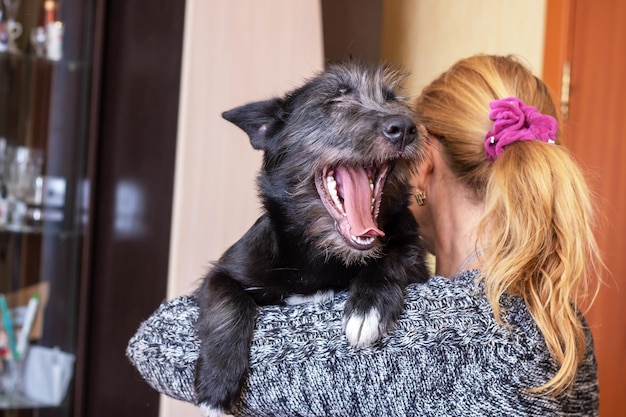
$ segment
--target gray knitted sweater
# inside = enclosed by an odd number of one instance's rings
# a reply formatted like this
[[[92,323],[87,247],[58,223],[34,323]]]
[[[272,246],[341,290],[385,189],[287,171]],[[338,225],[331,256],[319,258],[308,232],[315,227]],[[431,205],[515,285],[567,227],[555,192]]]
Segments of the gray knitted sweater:
[[[598,386],[592,338],[587,328],[587,353],[579,368],[576,380],[570,390],[556,398],[529,395],[525,390],[545,383],[556,370],[539,331],[521,299],[514,297],[503,297],[507,326],[499,326],[480,286],[474,282],[478,271],[469,271],[451,280],[436,276],[425,284],[414,284],[407,289],[406,310],[394,332],[372,347],[359,349],[349,346],[342,331],[342,313],[347,294],[339,294],[328,303],[262,307],[258,316],[251,352],[251,368],[242,397],[234,414],[241,416],[523,416],[598,416]],[[192,297],[180,297],[162,305],[138,330],[127,346],[127,356],[146,381],[159,392],[180,400],[196,403],[193,385],[194,364],[198,354],[198,340],[194,327],[199,308]]]

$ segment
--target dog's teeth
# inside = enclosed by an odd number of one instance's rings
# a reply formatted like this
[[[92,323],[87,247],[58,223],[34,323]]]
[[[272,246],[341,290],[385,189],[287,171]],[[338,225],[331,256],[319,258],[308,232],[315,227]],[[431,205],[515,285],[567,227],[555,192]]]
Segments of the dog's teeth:
[[[365,238],[357,236],[352,235],[351,238],[354,242],[360,245],[369,245],[373,243],[375,239],[374,237],[367,237]]]
[[[337,190],[337,183],[334,177],[330,176],[326,178],[327,188],[330,193],[334,201],[337,197],[338,199]]]
[[[327,188],[332,199],[336,207],[342,211],[343,211],[343,206],[339,198],[337,191],[337,183],[334,177],[333,176],[330,176],[326,177],[326,182]],[[343,212],[344,217],[347,216],[345,212]]]

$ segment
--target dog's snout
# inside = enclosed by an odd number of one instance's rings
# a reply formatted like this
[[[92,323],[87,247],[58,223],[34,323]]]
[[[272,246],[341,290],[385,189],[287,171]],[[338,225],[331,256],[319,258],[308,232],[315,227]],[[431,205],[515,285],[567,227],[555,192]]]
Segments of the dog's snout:
[[[413,120],[406,116],[389,116],[382,121],[381,129],[383,134],[389,141],[398,146],[403,147],[407,145],[413,141],[417,133],[417,129]]]

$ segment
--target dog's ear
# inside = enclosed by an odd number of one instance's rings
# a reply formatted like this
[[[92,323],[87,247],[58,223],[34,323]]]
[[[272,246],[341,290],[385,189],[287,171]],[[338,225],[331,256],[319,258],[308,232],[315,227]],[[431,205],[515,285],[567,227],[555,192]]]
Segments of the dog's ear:
[[[283,122],[283,111],[281,99],[276,98],[269,100],[254,102],[241,106],[235,108],[222,113],[222,117],[240,128],[247,133],[254,149],[264,150],[266,147],[267,140]]]

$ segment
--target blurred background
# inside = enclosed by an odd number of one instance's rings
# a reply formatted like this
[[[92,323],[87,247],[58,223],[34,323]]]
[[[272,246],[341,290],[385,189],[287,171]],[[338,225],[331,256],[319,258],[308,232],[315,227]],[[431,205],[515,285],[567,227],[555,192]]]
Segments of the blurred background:
[[[620,0],[351,0],[182,0],[131,2],[124,0],[3,0],[0,22],[0,152],[21,148],[42,156],[36,170],[30,198],[0,191],[0,292],[14,295],[32,287],[46,294],[46,306],[40,306],[41,329],[31,344],[51,348],[57,346],[73,357],[72,379],[59,405],[21,408],[0,403],[0,416],[201,416],[197,408],[156,394],[138,375],[124,356],[125,345],[141,323],[165,300],[193,291],[211,263],[247,230],[260,213],[254,181],[262,155],[252,149],[246,135],[220,117],[222,111],[244,103],[279,95],[301,84],[331,61],[353,58],[390,62],[404,67],[410,74],[405,86],[407,96],[417,96],[422,87],[460,58],[479,53],[516,54],[547,82],[561,110],[570,149],[588,172],[603,217],[597,233],[610,273],[594,307],[586,315],[594,333],[600,372],[601,416],[626,416],[626,303],[625,288],[626,192],[624,105],[626,58],[626,3]],[[9,217],[1,220],[5,196]]]

